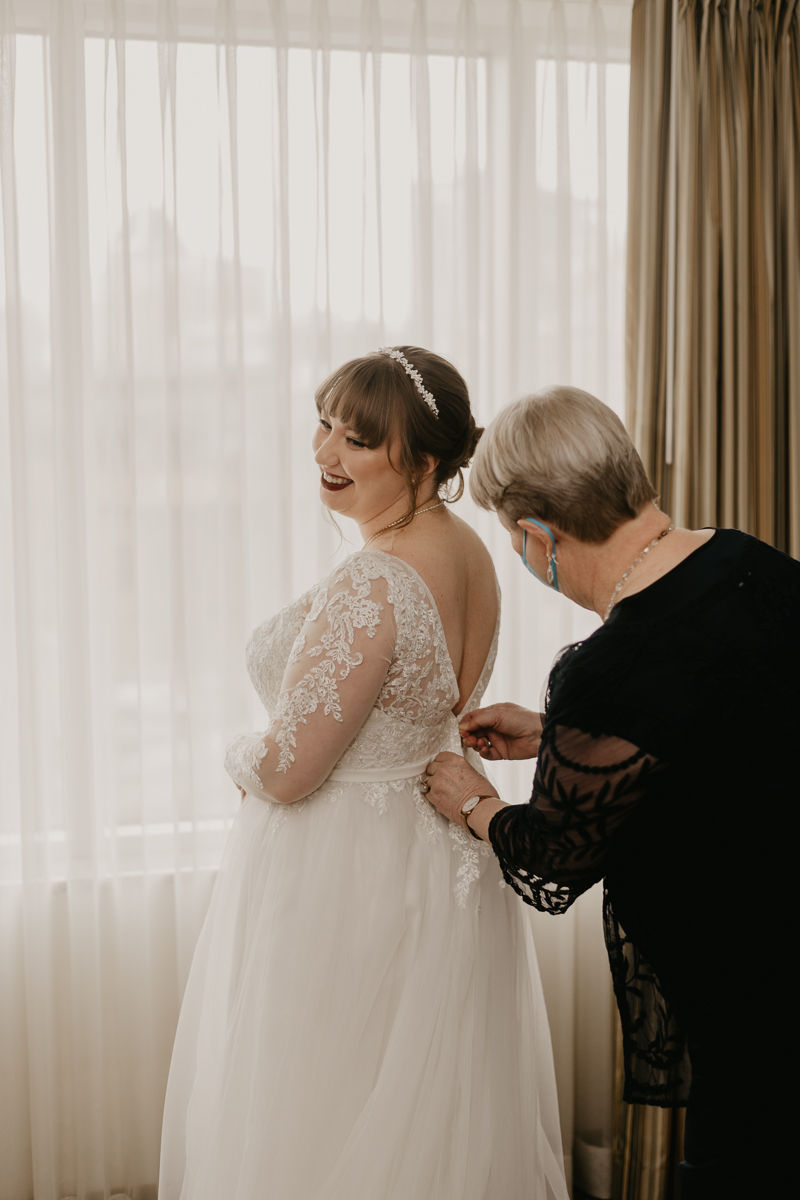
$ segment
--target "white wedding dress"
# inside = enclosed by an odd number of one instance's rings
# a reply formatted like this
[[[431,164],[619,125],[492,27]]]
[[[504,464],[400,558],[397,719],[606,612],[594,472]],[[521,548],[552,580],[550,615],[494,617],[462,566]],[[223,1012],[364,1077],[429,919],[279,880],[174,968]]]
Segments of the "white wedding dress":
[[[159,1200],[567,1200],[550,1036],[526,907],[506,888],[491,850],[434,812],[420,788],[423,766],[442,749],[462,753],[455,716],[458,688],[436,604],[421,577],[405,562],[384,552],[360,551],[254,632],[247,653],[250,676],[273,721],[269,732],[238,737],[228,750],[227,769],[248,791],[230,835],[189,977],[174,1047],[164,1117]],[[265,802],[259,770],[271,759],[275,779],[313,792],[294,804]],[[469,706],[479,703],[491,674],[498,631]]]

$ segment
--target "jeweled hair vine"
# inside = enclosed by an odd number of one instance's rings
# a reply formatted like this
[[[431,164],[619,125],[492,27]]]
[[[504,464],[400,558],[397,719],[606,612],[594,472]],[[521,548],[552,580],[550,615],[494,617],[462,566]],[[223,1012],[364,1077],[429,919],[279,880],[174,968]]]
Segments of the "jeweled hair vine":
[[[398,362],[412,380],[423,401],[428,407],[438,420],[438,410],[434,396],[425,387],[422,375],[405,357],[400,350],[388,347],[380,347],[378,352],[387,356]]]

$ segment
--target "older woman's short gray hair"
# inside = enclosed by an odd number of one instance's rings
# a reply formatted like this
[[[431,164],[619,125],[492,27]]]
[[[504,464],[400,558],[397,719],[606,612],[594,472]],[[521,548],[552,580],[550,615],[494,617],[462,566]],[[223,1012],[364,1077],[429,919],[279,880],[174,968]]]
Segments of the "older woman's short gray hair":
[[[647,503],[656,499],[655,491],[622,422],[605,404],[585,391],[573,387],[551,386],[506,406],[488,426],[478,446],[470,474],[470,491],[478,506],[495,511],[511,526],[520,518],[535,517],[587,543],[603,543],[624,521],[635,518]]]

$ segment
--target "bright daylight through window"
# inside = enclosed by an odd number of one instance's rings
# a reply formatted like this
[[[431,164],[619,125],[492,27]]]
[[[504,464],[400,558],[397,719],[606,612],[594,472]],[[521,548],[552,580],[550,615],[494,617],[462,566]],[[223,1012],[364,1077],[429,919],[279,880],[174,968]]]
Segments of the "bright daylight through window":
[[[498,132],[507,116],[499,84],[482,56],[469,66],[451,55],[428,55],[424,114],[410,54],[331,52],[327,63],[309,50],[243,46],[230,58],[210,44],[182,43],[177,48],[174,94],[164,95],[164,66],[157,42],[128,40],[118,51],[99,37],[85,40],[85,147],[85,223],[76,216],[80,266],[87,272],[83,314],[83,448],[91,519],[88,545],[99,612],[93,666],[103,718],[103,745],[94,744],[95,785],[105,797],[96,814],[94,850],[110,870],[172,870],[183,862],[214,865],[231,810],[220,763],[227,732],[252,701],[241,686],[239,656],[250,626],[336,552],[336,538],[321,522],[309,472],[308,441],[314,420],[312,391],[332,363],[371,346],[436,332],[439,348],[476,365],[473,395],[487,417],[498,399],[493,364],[504,339],[508,281],[539,243],[535,288],[522,287],[521,360],[537,362],[536,379],[557,376],[564,357],[617,406],[622,395],[622,320],[628,65],[536,62],[532,162],[510,163]],[[17,37],[15,133],[28,450],[40,462],[58,452],[59,430],[52,411],[51,282],[54,186],[45,40]],[[52,478],[44,477],[30,512],[35,567],[46,582],[66,534]],[[70,852],[58,783],[44,797],[51,869],[64,872]],[[507,228],[515,186],[530,187],[532,217],[521,222],[518,241]],[[276,510],[285,511],[267,573],[256,532]],[[37,617],[58,641],[57,589],[37,594]],[[18,814],[6,809],[2,843],[9,868],[19,853]],[[48,776],[58,780],[60,721],[54,713]],[[290,412],[276,412],[281,390],[291,396]]]
[[[0,1129],[0,1156],[18,1195],[155,1195],[165,1086],[181,998],[240,795],[223,766],[227,744],[244,731],[264,731],[268,718],[248,676],[245,648],[254,629],[312,586],[361,543],[351,522],[324,519],[311,440],[318,422],[313,392],[335,367],[382,346],[418,345],[449,359],[467,382],[476,423],[484,427],[508,401],[549,383],[571,381],[621,411],[623,396],[630,0],[415,0],[414,5],[388,0],[122,0],[100,5],[17,0],[0,8],[0,273],[0,562],[0,689],[0,949],[6,968],[0,1053],[14,1121]],[[566,1156],[582,1137],[606,1170],[611,1138],[611,999],[596,893],[588,893],[561,922],[536,921],[536,951],[547,993]],[[593,630],[598,619],[529,581],[497,520],[464,497],[456,509],[490,548],[503,595],[499,650],[486,701],[512,699],[536,711],[556,650]],[[504,792],[520,800],[530,793],[530,763],[500,764]]]

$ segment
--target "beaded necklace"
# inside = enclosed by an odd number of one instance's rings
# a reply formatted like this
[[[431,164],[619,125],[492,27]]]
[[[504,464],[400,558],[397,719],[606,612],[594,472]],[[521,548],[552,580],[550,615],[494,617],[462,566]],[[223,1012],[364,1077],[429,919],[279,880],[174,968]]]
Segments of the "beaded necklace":
[[[658,536],[651,541],[634,561],[622,577],[616,586],[607,607],[603,620],[605,622],[608,618],[621,589],[635,567],[644,559],[645,555],[675,528],[674,524],[671,523],[668,527],[660,532]]]
[[[365,543],[362,549],[366,549],[370,544],[385,532],[398,525],[406,518],[402,517],[397,520],[384,527],[371,536]],[[442,500],[437,504],[415,511],[414,516],[420,515],[424,513],[436,510],[444,506],[445,502]]]

